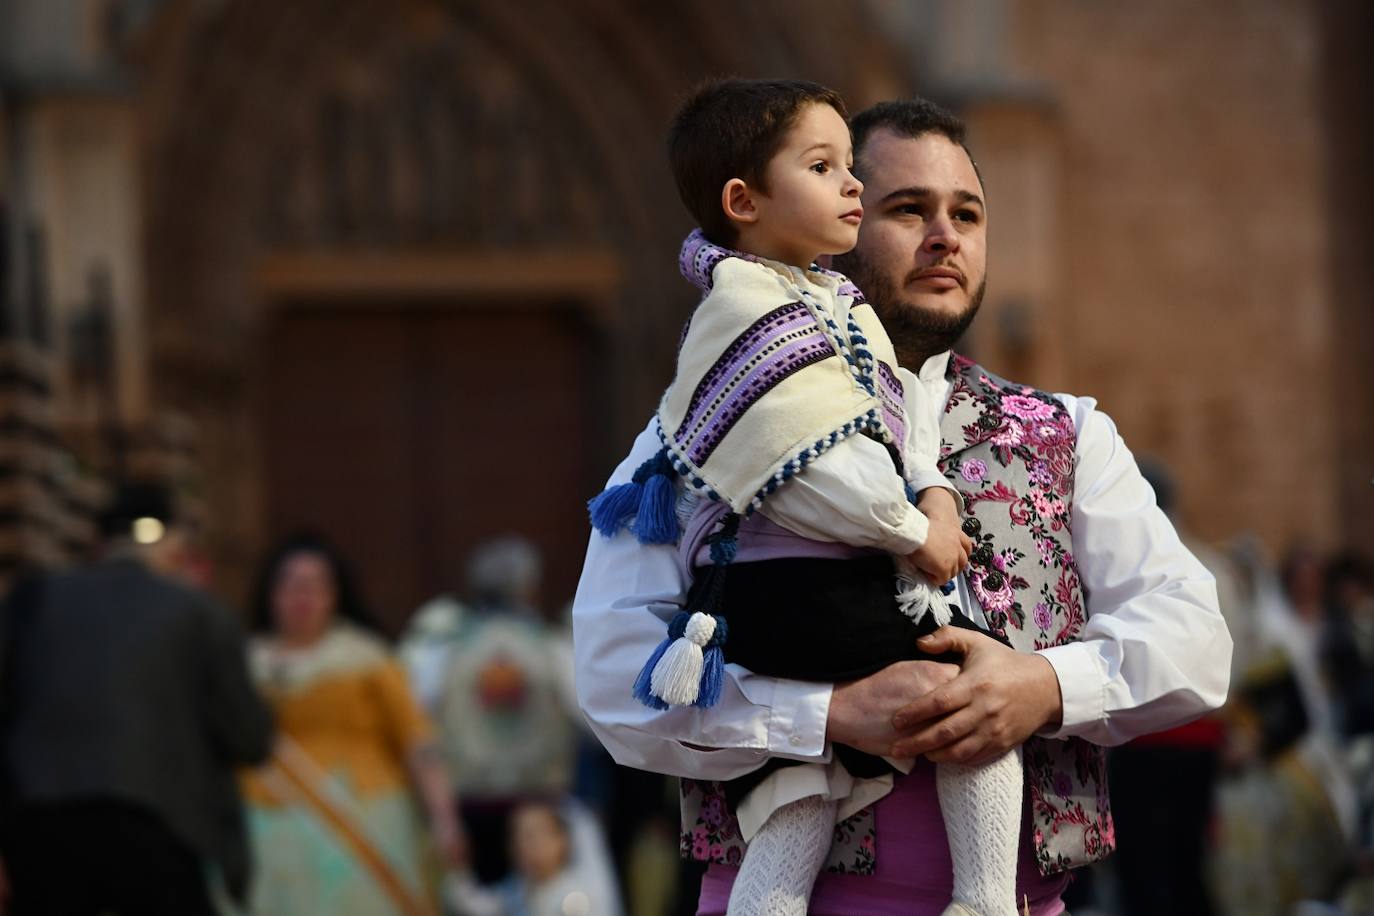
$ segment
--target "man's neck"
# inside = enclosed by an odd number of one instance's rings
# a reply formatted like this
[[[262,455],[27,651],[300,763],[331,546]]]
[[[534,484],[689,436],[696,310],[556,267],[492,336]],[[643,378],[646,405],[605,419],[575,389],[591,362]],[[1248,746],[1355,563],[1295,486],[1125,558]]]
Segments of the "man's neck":
[[[929,359],[948,351],[942,349],[932,350],[928,347],[905,345],[894,339],[893,344],[895,354],[899,365],[914,374],[919,374]]]

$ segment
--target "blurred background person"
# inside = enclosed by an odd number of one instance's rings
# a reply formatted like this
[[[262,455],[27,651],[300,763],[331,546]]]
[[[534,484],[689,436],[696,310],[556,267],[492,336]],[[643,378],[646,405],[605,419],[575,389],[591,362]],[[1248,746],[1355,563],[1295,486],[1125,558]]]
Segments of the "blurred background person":
[[[571,648],[536,607],[543,568],[539,550],[522,538],[510,536],[491,539],[474,548],[466,567],[466,603],[451,595],[441,595],[421,606],[401,643],[413,680],[437,722],[450,780],[461,790],[461,816],[472,838],[473,867],[480,882],[490,884],[504,879],[511,870],[507,829],[511,813],[528,800],[565,797],[572,782],[578,720],[572,695]]]
[[[254,608],[256,635],[250,647],[251,674],[274,708],[281,732],[269,763],[246,778],[252,840],[261,865],[252,890],[250,911],[257,916],[347,916],[413,916],[434,912],[436,878],[415,807],[418,800],[444,865],[459,866],[466,858],[466,840],[451,803],[453,795],[432,730],[383,638],[366,628],[370,618],[345,560],[325,540],[303,534],[283,542],[265,562]]]
[[[509,850],[513,871],[495,887],[478,885],[470,874],[456,876],[447,885],[446,902],[458,916],[619,916],[621,908],[614,878],[599,830],[587,811],[579,803],[570,800],[565,802],[531,801],[521,803],[510,815]]]
[[[1225,729],[1219,716],[1208,715],[1179,727],[1141,737],[1110,750],[1108,757],[1112,806],[1119,843],[1113,863],[1119,887],[1120,912],[1128,916],[1155,914],[1170,907],[1195,916],[1206,916],[1214,912],[1206,881],[1209,833],[1214,810],[1214,792]],[[1139,462],[1141,472],[1154,491],[1157,504],[1175,526],[1183,543],[1216,578],[1218,602],[1229,629],[1237,624],[1242,634],[1251,632],[1237,606],[1234,572],[1224,554],[1199,541],[1181,525],[1175,514],[1175,486],[1173,476],[1162,462],[1145,458]]]
[[[1257,652],[1236,679],[1225,712],[1228,728],[1224,752],[1225,770],[1218,784],[1216,830],[1211,879],[1217,908],[1230,916],[1284,916],[1299,907],[1333,903],[1350,878],[1357,859],[1357,802],[1343,747],[1333,729],[1334,712],[1316,652],[1321,615],[1321,560],[1305,551],[1289,560],[1284,577],[1275,571],[1254,542],[1244,538],[1232,549],[1244,601],[1248,601],[1258,628]]]
[[[241,628],[232,612],[182,583],[178,528],[169,492],[155,485],[123,486],[101,521],[103,544],[100,560],[85,568],[23,579],[4,601],[0,648],[0,831],[14,914],[89,914],[194,916],[214,912],[206,874],[217,870],[232,895],[241,896],[248,880],[248,859],[233,765],[260,762],[269,753],[271,715],[248,681]]]

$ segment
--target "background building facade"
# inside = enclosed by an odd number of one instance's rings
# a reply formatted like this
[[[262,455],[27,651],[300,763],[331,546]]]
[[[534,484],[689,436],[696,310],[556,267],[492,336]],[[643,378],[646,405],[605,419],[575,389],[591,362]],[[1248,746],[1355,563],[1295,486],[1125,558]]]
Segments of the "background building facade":
[[[0,186],[4,217],[0,456],[0,553],[6,563],[59,560],[79,548],[102,481],[130,472],[170,477],[190,499],[226,595],[242,598],[255,560],[271,538],[301,526],[327,530],[357,560],[380,607],[393,624],[430,593],[456,586],[463,554],[480,538],[511,530],[535,538],[549,559],[550,605],[570,597],[586,537],[583,507],[653,409],[694,291],[675,275],[676,246],[689,225],[667,172],[662,139],[669,115],[691,85],[707,75],[801,76],[837,87],[853,107],[919,91],[961,111],[986,179],[992,226],[989,296],[967,348],[1002,375],[1098,398],[1136,452],[1158,455],[1178,471],[1184,520],[1210,540],[1252,530],[1275,554],[1300,541],[1326,549],[1367,547],[1374,535],[1374,336],[1371,326],[1369,61],[1358,41],[1370,16],[1357,2],[1090,3],[1085,0],[688,3],[319,0],[5,1],[0,3]]]

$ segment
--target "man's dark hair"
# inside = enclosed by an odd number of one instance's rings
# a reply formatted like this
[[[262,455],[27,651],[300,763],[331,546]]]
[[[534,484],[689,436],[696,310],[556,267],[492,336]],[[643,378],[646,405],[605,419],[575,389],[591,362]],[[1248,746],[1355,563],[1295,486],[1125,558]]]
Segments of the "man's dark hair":
[[[878,103],[854,115],[850,122],[857,174],[864,144],[875,130],[886,129],[902,137],[917,139],[927,134],[935,133],[964,148],[981,183],[983,176],[965,142],[966,127],[963,121],[950,111],[926,99],[913,98]]]
[[[97,524],[102,538],[109,540],[130,536],[135,520],[146,517],[153,518],[165,524],[175,522],[175,500],[170,487],[155,481],[124,481],[118,485],[111,499],[97,517]]]
[[[784,141],[787,132],[807,104],[831,105],[843,118],[848,114],[838,93],[819,84],[797,80],[752,80],[730,79],[711,81],[697,88],[675,115],[668,136],[669,161],[681,199],[708,239],[719,245],[734,246],[738,233],[721,206],[721,191],[727,182],[737,177],[766,194],[765,169]]]

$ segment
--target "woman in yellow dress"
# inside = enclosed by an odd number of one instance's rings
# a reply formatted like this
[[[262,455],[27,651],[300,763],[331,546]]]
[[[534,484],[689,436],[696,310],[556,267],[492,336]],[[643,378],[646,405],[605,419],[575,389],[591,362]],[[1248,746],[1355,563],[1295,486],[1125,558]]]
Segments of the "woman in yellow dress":
[[[434,849],[450,864],[460,865],[466,857],[465,838],[455,814],[455,803],[432,731],[387,643],[366,628],[367,616],[344,560],[329,544],[315,537],[296,537],[279,546],[265,565],[255,609],[257,636],[250,645],[250,666],[257,685],[274,707],[280,736],[271,761],[244,779],[256,868],[249,910],[256,916],[362,916],[432,916],[434,912]],[[420,814],[426,815],[432,847],[427,843]]]

